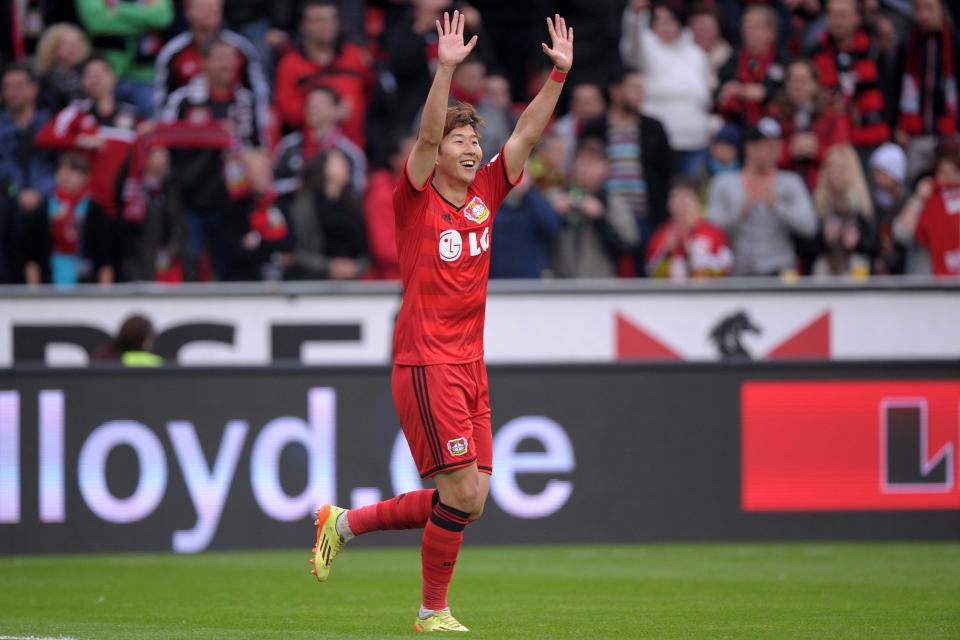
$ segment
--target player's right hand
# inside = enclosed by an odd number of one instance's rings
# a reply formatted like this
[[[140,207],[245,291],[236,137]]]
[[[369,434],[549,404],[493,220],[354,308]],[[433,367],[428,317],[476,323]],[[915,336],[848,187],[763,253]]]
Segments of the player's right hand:
[[[444,12],[443,24],[437,19],[436,24],[438,36],[438,64],[448,66],[455,66],[463,61],[470,53],[476,45],[478,37],[474,35],[468,43],[464,44],[463,37],[465,18],[459,11],[455,10],[451,21],[450,13]]]

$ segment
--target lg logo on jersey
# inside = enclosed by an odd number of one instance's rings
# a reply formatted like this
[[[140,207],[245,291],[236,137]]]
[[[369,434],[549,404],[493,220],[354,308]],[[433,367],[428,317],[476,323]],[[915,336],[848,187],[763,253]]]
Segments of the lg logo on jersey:
[[[442,260],[446,262],[454,262],[460,258],[463,250],[463,238],[460,232],[456,230],[446,230],[441,233],[439,243],[439,253]],[[489,227],[485,227],[479,235],[477,231],[471,231],[467,233],[467,240],[469,247],[469,256],[474,257],[488,251],[490,246]]]

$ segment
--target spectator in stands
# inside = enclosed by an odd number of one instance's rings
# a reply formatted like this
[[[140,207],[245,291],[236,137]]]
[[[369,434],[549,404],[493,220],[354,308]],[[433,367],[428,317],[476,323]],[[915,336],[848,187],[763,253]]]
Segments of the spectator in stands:
[[[493,227],[493,244],[498,248],[491,255],[490,278],[514,278],[537,279],[551,274],[551,251],[555,237],[564,225],[564,219],[536,187],[531,175],[525,170],[520,183],[507,195],[496,215]]]
[[[689,27],[694,41],[706,54],[715,84],[710,86],[711,91],[715,90],[720,70],[733,58],[734,51],[732,47],[723,36],[722,25],[722,18],[714,4],[704,1],[694,6],[691,11],[689,19]]]
[[[713,83],[710,66],[705,53],[698,47],[685,27],[685,11],[680,0],[666,0],[654,6],[651,18],[647,0],[633,0],[624,12],[621,53],[627,64],[644,71],[646,77],[644,111],[664,124],[675,158],[677,171],[693,177],[702,177],[705,169],[709,139],[709,117],[712,106],[711,87]]]
[[[113,283],[114,277],[113,261],[116,244],[114,223],[91,196],[89,189],[91,164],[84,155],[71,151],[61,155],[57,165],[54,191],[41,207],[25,216],[22,241],[25,259],[24,280],[28,284],[52,283],[56,285],[71,285],[81,282]]]
[[[908,248],[908,273],[931,273],[936,276],[949,277],[960,276],[960,176],[960,153],[953,144],[940,146],[933,164],[933,175],[921,179],[915,191],[894,223],[894,237]]]
[[[876,250],[877,228],[870,192],[858,157],[852,146],[844,144],[832,146],[826,153],[814,196],[814,200],[819,222],[819,231],[815,241],[815,259],[811,271],[814,276],[834,275],[853,275],[863,277],[869,274],[872,257]]]
[[[85,63],[82,69],[82,85],[85,97],[72,103],[56,115],[36,136],[36,145],[41,148],[61,150],[72,149],[83,151],[89,159],[91,179],[90,188],[92,197],[112,219],[116,219],[121,212],[117,183],[129,156],[138,122],[137,109],[132,105],[120,102],[116,98],[117,79],[107,60],[94,54]]]
[[[203,52],[213,40],[221,40],[233,46],[238,52],[239,60],[233,80],[252,92],[260,109],[265,113],[270,103],[270,88],[266,80],[259,55],[254,45],[241,35],[223,27],[223,0],[185,0],[188,30],[176,36],[166,43],[157,56],[154,83],[154,110],[159,113],[174,91],[186,85],[203,70]]]
[[[625,195],[608,191],[610,166],[604,144],[595,138],[586,138],[578,145],[574,159],[570,184],[567,188],[551,195],[550,202],[563,219],[563,227],[555,237],[553,255],[553,269],[555,276],[563,278],[605,278],[617,276],[617,257],[635,250],[640,240],[636,221]]]
[[[139,314],[134,314],[127,317],[122,323],[116,335],[108,342],[97,349],[91,356],[91,360],[102,362],[119,361],[124,367],[155,367],[163,365],[163,358],[152,352],[156,334],[152,323],[145,317]]]
[[[364,201],[364,217],[371,264],[366,277],[379,280],[400,280],[399,262],[396,243],[396,226],[392,195],[400,179],[404,179],[402,174],[405,161],[415,140],[415,136],[394,134],[389,141],[387,147],[387,166],[372,173],[369,182]]]
[[[228,213],[225,224],[229,257],[224,279],[237,281],[282,280],[286,269],[293,263],[293,240],[288,226],[286,213],[282,209],[272,184],[272,170],[270,154],[262,150],[248,149],[243,154],[246,174],[251,190],[250,195],[235,202],[233,211]]]
[[[141,218],[126,210],[120,230],[122,253],[120,267],[121,281],[146,281],[181,282],[183,278],[183,249],[185,242],[185,233],[182,213],[170,170],[170,151],[158,145],[149,152],[142,178],[142,187],[145,192],[145,212]]]
[[[567,173],[571,169],[577,142],[585,123],[603,117],[606,109],[606,104],[602,87],[596,84],[584,82],[574,85],[568,89],[570,93],[570,108],[568,113],[556,120],[550,129],[551,133],[555,134],[563,139],[566,156],[564,164],[564,168]]]
[[[119,79],[118,92],[120,98],[136,106],[144,118],[151,118],[154,114],[153,85],[156,59],[164,43],[161,32],[170,26],[174,15],[173,0],[152,0],[145,2],[138,0],[75,0],[78,17],[85,30],[92,36],[94,49],[109,61]]]
[[[777,43],[778,27],[778,15],[770,6],[754,5],[745,10],[742,20],[742,48],[721,70],[719,75],[720,89],[717,101],[718,112],[727,120],[745,126],[755,125],[765,114],[768,104],[780,93],[785,79],[787,62]]]
[[[84,32],[73,24],[63,23],[53,25],[46,30],[38,43],[37,52],[34,62],[34,71],[40,82],[41,87],[38,104],[54,113],[63,109],[71,102],[83,97],[81,71],[84,61],[90,56],[90,47]]]
[[[512,106],[509,83],[505,75],[493,74],[484,77],[483,92],[476,106],[478,114],[486,122],[480,142],[484,158],[491,158],[499,152],[513,131],[516,119],[511,110]]]
[[[896,141],[907,150],[908,166],[908,179],[913,179],[929,166],[939,137],[951,137],[958,133],[958,66],[960,62],[960,38],[951,24],[942,0],[914,0],[916,15],[916,25],[906,38],[899,61],[900,77],[899,113],[897,118]]]
[[[343,133],[338,124],[345,114],[340,98],[334,90],[327,87],[317,87],[308,92],[305,104],[306,129],[289,134],[282,139],[276,150],[275,185],[281,196],[287,197],[301,187],[303,168],[317,155],[335,148],[339,150],[351,161],[351,185],[355,193],[362,194],[366,186],[367,163],[363,151]]]
[[[781,127],[785,141],[779,164],[780,168],[800,174],[811,191],[816,187],[822,161],[831,145],[849,143],[849,129],[843,103],[835,94],[822,90],[818,82],[817,72],[812,63],[806,60],[795,60],[788,66],[785,87],[777,101],[770,105],[769,114],[777,120]]]
[[[11,283],[21,280],[22,269],[19,263],[20,250],[16,241],[20,221],[23,215],[36,211],[53,189],[54,160],[49,154],[34,147],[34,137],[49,119],[49,113],[37,107],[38,85],[28,66],[14,63],[4,69],[0,83],[0,93],[4,107],[0,114],[0,283]]]
[[[301,40],[298,48],[285,54],[277,67],[275,87],[275,107],[286,130],[300,130],[304,125],[304,106],[309,89],[323,86],[333,90],[342,98],[344,115],[342,126],[345,135],[359,147],[364,148],[365,142],[364,123],[373,80],[370,64],[365,52],[358,46],[343,40],[340,33],[336,5],[330,0],[309,0],[304,6],[300,23]]]
[[[872,154],[869,162],[872,203],[876,214],[878,227],[878,246],[872,270],[876,274],[886,275],[903,273],[905,267],[906,249],[893,237],[893,222],[904,206],[906,197],[907,162],[906,155],[900,146],[894,143],[884,143]]]
[[[388,30],[386,38],[386,49],[388,65],[397,85],[395,115],[397,125],[414,132],[416,115],[422,106],[429,89],[437,62],[437,34],[435,22],[443,19],[443,12],[452,2],[448,0],[411,0],[410,7],[405,16]],[[465,43],[474,35],[480,36],[478,47],[485,47],[485,39],[480,31],[481,25],[476,11],[465,12],[466,24],[464,39]]]
[[[734,257],[725,233],[702,217],[698,182],[679,175],[673,182],[669,193],[668,202],[670,217],[653,235],[646,252],[647,274],[652,277],[667,277],[677,282],[692,278],[702,278],[728,275],[733,267]]]
[[[272,74],[275,65],[274,52],[289,44],[290,34],[295,28],[296,14],[299,3],[295,0],[231,0],[224,4],[224,22],[232,29],[252,43],[256,48],[265,72],[269,78]]]
[[[776,121],[770,118],[763,118],[747,132],[743,172],[720,174],[711,180],[708,192],[708,219],[726,231],[731,240],[735,258],[732,275],[778,275],[796,272],[797,260],[792,237],[813,238],[817,228],[816,214],[809,194],[802,180],[796,174],[777,170],[777,161],[781,154],[782,133]]]
[[[727,123],[716,133],[711,142],[707,169],[709,178],[724,173],[739,172],[741,168],[740,155],[742,140],[742,130],[737,124]]]
[[[37,107],[38,85],[28,66],[14,63],[4,69],[0,83],[0,95],[2,95],[3,109],[0,113],[0,187],[3,193],[13,195],[20,210],[26,212],[35,210],[43,198],[49,195],[53,187],[54,164],[51,155],[35,148],[34,141],[36,135],[50,118],[49,112]]]
[[[640,108],[644,101],[644,78],[639,72],[626,70],[615,75],[609,87],[610,107],[605,118],[595,120],[585,125],[580,138],[595,137],[603,141],[609,163],[609,174],[606,185],[607,195],[622,197],[637,221],[640,233],[640,242],[645,244],[656,227],[666,218],[666,205],[668,185],[674,171],[673,152],[663,126],[659,120],[641,113]]]
[[[190,84],[173,92],[160,115],[163,122],[183,122],[229,129],[234,138],[234,148],[226,152],[219,146],[203,149],[176,149],[173,154],[173,168],[179,186],[188,238],[186,279],[193,280],[201,276],[201,257],[205,249],[211,261],[214,272],[219,279],[226,277],[228,252],[225,236],[224,218],[231,206],[230,202],[244,196],[246,187],[242,156],[237,149],[266,145],[265,114],[259,109],[254,92],[236,83],[236,69],[242,59],[236,48],[226,40],[216,39],[205,45],[202,73],[191,80]]]
[[[881,90],[876,51],[870,36],[862,27],[862,17],[857,0],[826,0],[826,30],[822,35],[813,54],[813,61],[817,69],[821,85],[827,89],[838,93],[843,99],[849,126],[851,142],[858,151],[864,166],[870,153],[890,138],[890,132],[885,118],[885,98]]]
[[[351,169],[349,159],[337,149],[333,149],[318,156],[306,167],[304,188],[291,207],[291,219],[296,243],[292,268],[294,275],[302,279],[327,278],[337,280],[353,280],[363,275],[369,263],[363,214],[359,198],[351,188]]]

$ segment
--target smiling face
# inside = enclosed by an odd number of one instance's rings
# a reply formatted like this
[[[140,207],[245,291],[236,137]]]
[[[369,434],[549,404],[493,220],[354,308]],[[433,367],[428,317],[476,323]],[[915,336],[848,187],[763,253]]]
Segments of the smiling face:
[[[479,136],[472,126],[465,125],[452,129],[443,139],[440,145],[437,160],[437,170],[453,180],[460,181],[466,184],[472,183],[480,166],[482,158],[482,152],[479,141]]]

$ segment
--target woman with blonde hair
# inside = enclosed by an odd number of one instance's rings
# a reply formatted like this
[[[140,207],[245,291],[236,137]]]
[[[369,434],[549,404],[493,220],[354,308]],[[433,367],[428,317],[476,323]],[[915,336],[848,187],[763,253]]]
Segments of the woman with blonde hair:
[[[813,275],[850,275],[865,276],[869,274],[870,256],[876,251],[877,231],[872,199],[857,153],[850,144],[834,145],[827,152],[822,165],[814,194],[814,201],[821,228],[816,239],[816,256],[812,271]]]
[[[38,103],[52,112],[59,112],[72,101],[83,96],[80,67],[90,54],[90,45],[84,32],[75,25],[67,23],[58,23],[49,27],[40,39],[36,51],[34,70],[41,87]]]

